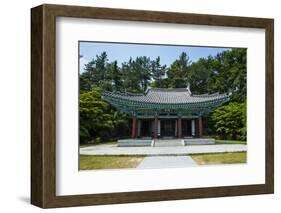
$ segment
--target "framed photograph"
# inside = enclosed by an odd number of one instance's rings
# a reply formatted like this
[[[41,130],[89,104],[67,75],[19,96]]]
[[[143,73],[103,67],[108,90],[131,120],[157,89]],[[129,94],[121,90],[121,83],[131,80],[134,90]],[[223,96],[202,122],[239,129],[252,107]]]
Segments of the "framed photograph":
[[[31,203],[42,208],[171,200],[274,193],[274,19],[225,16],[102,8],[55,5],[42,5],[31,9],[31,124]]]

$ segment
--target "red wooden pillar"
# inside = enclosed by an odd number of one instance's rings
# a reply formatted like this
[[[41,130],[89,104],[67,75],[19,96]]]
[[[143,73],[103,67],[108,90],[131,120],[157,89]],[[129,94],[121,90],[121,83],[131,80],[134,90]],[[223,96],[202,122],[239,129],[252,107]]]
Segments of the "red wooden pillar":
[[[131,137],[134,138],[136,137],[136,127],[137,125],[136,116],[133,116],[132,121],[132,132]]]
[[[203,126],[202,117],[199,117],[198,120],[198,136],[200,139],[203,135]]]
[[[155,116],[154,127],[154,137],[155,139],[158,138],[158,118],[159,117]]]
[[[182,136],[182,120],[180,116],[178,119],[178,137],[181,138]]]
[[[199,137],[199,119],[197,119],[199,118],[195,119],[195,137]]]
[[[135,138],[138,137],[138,119],[136,118],[135,131]]]

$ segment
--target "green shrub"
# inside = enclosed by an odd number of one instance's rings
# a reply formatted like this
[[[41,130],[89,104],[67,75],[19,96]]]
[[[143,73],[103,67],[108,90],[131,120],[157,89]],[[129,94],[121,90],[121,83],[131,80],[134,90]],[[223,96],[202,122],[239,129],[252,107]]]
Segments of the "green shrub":
[[[220,139],[245,140],[247,139],[246,118],[246,103],[230,103],[230,104],[219,107],[214,111],[212,115],[212,119],[214,123],[214,127],[217,135],[219,135]]]

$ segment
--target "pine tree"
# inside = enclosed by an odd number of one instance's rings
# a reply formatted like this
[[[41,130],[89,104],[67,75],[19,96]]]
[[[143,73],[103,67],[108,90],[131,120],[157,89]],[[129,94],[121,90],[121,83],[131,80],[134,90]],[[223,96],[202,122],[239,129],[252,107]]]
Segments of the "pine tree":
[[[178,59],[173,62],[167,72],[167,74],[169,81],[169,87],[172,88],[183,88],[187,86],[188,85],[188,81],[187,77],[188,73],[188,69],[190,65],[191,61],[190,62],[189,58],[185,52],[182,52]]]
[[[160,63],[160,57],[158,56],[155,60],[151,61],[151,72],[153,80],[153,84],[151,86],[160,88],[164,88],[166,87],[165,83],[164,78],[166,74],[166,65],[162,66]]]

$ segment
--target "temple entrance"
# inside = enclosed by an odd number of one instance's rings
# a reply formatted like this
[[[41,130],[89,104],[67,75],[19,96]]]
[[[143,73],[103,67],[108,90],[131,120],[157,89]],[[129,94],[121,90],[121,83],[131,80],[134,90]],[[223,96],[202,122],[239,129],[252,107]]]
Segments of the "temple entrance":
[[[176,123],[175,120],[161,120],[161,136],[164,137],[175,137],[176,126],[175,123]]]
[[[160,137],[169,139],[177,137],[178,138],[187,138],[202,137],[202,120],[200,125],[200,119],[202,118],[198,117],[200,118],[181,118],[183,119],[177,118],[178,119],[170,118],[166,118],[168,119],[161,118],[158,120],[157,118],[151,119],[152,118],[146,119],[139,119],[135,121],[134,125],[134,121],[132,125],[133,127],[135,124],[135,128],[132,127],[132,131],[134,130],[135,132],[134,134],[132,133],[132,135],[136,134],[135,136],[132,136],[132,138],[136,137],[140,137],[147,138],[145,137],[154,138],[158,138]],[[155,127],[155,123],[156,121],[156,125]]]
[[[182,136],[185,137],[191,137],[192,135],[192,133],[191,120],[185,119],[183,120],[182,121]]]
[[[152,135],[152,131],[153,127],[152,124],[152,120],[141,120],[141,128],[140,132],[142,137],[151,137]]]

